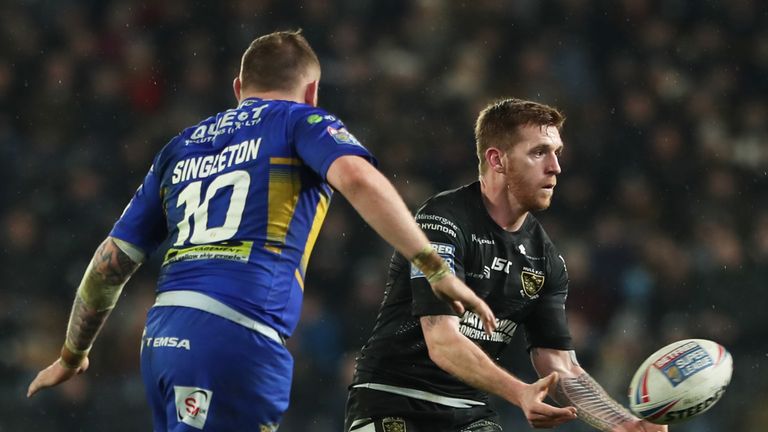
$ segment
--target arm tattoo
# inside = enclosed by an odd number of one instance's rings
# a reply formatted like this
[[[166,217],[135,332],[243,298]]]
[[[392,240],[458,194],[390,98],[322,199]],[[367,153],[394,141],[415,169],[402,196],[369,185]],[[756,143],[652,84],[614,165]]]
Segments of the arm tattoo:
[[[84,354],[88,352],[99,331],[102,327],[112,309],[97,311],[87,305],[80,296],[76,296],[73,306],[67,331],[65,344],[68,349],[76,354]]]
[[[602,431],[608,431],[620,424],[634,420],[633,416],[623,407],[608,395],[604,389],[586,372],[576,378],[561,378],[558,382],[554,399],[563,406],[571,405],[577,408],[579,418],[598,429]]]
[[[132,261],[130,257],[121,250],[109,237],[99,247],[93,257],[93,273],[107,285],[117,285],[125,283],[128,279],[139,266],[139,264]]]
[[[74,300],[66,335],[65,346],[76,358],[83,358],[87,353],[115,304],[123,286],[140,264],[135,262],[117,246],[111,238],[107,238],[98,248],[84,276]]]

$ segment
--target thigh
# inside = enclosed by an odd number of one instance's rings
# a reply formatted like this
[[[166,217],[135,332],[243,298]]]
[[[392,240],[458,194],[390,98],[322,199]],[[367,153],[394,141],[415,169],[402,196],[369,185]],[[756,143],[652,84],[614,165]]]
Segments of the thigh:
[[[251,330],[222,318],[205,312],[183,307],[155,307],[149,312],[141,353],[142,374],[155,422],[155,431],[191,432],[202,429],[214,431],[243,430],[275,430],[288,406],[293,361],[285,347]]]

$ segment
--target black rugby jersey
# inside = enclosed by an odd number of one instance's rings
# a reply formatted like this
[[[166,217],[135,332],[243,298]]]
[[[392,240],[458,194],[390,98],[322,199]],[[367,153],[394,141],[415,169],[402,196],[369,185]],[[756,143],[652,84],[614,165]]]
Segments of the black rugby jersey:
[[[573,349],[566,321],[564,306],[567,294],[568,278],[565,264],[539,222],[529,214],[518,232],[507,232],[497,225],[488,214],[482,201],[480,183],[476,182],[457,189],[441,193],[429,199],[417,212],[416,219],[436,250],[448,263],[456,275],[488,303],[498,319],[498,329],[490,336],[483,331],[481,322],[476,314],[467,311],[461,318],[460,331],[497,360],[519,325],[524,329],[528,346],[568,350]],[[391,260],[386,291],[372,334],[356,361],[356,368],[352,388],[380,383],[389,388],[410,389],[455,399],[487,402],[487,394],[460,381],[441,369],[430,359],[418,317],[426,315],[455,315],[449,304],[436,298],[424,276],[397,252]],[[386,414],[386,401],[381,407],[359,407],[371,414]],[[378,392],[377,398],[387,398],[387,392]]]

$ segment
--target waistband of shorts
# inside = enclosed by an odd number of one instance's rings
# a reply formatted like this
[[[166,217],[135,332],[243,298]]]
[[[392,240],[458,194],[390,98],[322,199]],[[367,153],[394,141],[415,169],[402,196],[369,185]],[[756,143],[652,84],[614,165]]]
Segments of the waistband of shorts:
[[[278,343],[285,346],[285,340],[283,336],[273,328],[267,325],[247,316],[219,301],[211,297],[196,291],[181,290],[163,292],[159,294],[153,307],[178,306],[192,308],[204,311],[231,321],[247,328],[253,330]]]
[[[468,408],[485,405],[484,402],[467,399],[444,396],[429,392],[410,388],[376,383],[362,383],[353,385],[352,388],[361,388],[380,391],[430,402],[454,408]]]

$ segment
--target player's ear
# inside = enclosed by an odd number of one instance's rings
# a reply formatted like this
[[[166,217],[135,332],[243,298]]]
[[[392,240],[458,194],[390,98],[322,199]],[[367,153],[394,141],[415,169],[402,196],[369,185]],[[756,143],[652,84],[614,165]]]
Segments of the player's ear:
[[[239,76],[236,76],[233,81],[233,90],[238,103],[241,101],[241,96],[242,84],[240,79]]]
[[[319,80],[314,80],[307,84],[305,88],[304,95],[304,103],[311,106],[316,107],[318,104],[318,100]]]
[[[503,153],[497,148],[491,147],[486,150],[485,154],[486,160],[490,169],[497,173],[504,174]]]

